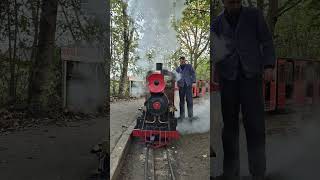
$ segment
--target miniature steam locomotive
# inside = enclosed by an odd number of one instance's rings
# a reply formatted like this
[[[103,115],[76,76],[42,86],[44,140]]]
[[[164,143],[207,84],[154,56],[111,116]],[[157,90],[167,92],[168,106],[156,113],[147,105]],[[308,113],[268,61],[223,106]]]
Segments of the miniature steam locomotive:
[[[177,118],[175,118],[175,114],[176,109],[174,105],[175,83],[175,76],[172,72],[162,69],[162,63],[156,63],[156,71],[149,71],[146,78],[147,86],[148,91],[145,97],[145,102],[143,108],[141,108],[141,115],[137,119],[135,128],[132,133],[133,137],[138,137],[144,141],[145,143],[149,143],[157,147],[163,146],[169,143],[171,140],[179,138],[179,134],[176,130],[177,124]]]

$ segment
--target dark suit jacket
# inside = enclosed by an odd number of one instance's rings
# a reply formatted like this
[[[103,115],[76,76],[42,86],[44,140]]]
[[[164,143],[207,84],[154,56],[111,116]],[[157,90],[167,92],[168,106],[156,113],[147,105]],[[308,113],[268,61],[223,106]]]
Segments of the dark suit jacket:
[[[191,84],[196,82],[196,75],[194,70],[191,64],[186,64],[183,70],[182,70],[180,66],[176,68],[176,72],[180,74],[181,76],[177,83],[179,87],[184,87],[184,86],[186,82],[187,86],[189,86],[193,85]]]
[[[243,71],[246,76],[251,77],[249,76],[261,75],[265,66],[272,66],[275,64],[276,60],[275,52],[273,44],[272,36],[268,28],[264,18],[262,12],[256,8],[242,7],[237,26],[236,26],[235,30],[232,29],[225,16],[224,10],[214,21],[214,27],[210,27],[213,29],[214,39],[217,38],[222,39],[223,43],[214,40],[214,44],[213,53],[214,67],[217,71],[218,76],[226,79],[233,80],[237,77],[240,63]],[[223,50],[223,53],[219,52],[221,56],[215,56],[218,52]],[[223,46],[225,47],[218,47]]]

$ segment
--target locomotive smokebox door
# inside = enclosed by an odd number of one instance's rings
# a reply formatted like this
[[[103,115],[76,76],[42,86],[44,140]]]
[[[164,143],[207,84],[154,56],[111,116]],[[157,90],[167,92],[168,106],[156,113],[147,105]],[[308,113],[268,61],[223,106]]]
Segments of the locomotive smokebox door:
[[[148,87],[151,93],[159,93],[163,92],[166,86],[165,81],[165,80],[162,74],[153,74],[149,75],[147,79],[148,83]]]

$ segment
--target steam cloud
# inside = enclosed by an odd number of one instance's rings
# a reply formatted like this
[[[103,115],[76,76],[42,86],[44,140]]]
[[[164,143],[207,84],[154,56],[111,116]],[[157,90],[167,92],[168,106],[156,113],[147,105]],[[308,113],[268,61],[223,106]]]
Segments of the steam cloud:
[[[183,10],[185,6],[184,4],[185,0],[129,0],[129,13],[131,17],[133,17],[140,26],[140,28],[138,29],[140,36],[138,48],[140,59],[137,63],[139,67],[143,68],[145,70],[149,70],[154,69],[156,62],[166,63],[170,56],[178,47],[176,33],[171,24],[171,23],[175,15],[175,19],[181,18]],[[153,62],[148,62],[146,55],[149,51],[153,51],[152,56]],[[176,5],[174,8],[174,2]]]
[[[129,16],[133,18],[138,25],[138,29],[137,29],[139,36],[138,47],[138,51],[139,59],[136,63],[138,67],[142,69],[142,74],[137,75],[143,77],[143,79],[146,74],[144,72],[155,69],[155,63],[163,63],[163,68],[170,70],[166,65],[166,63],[175,50],[179,47],[176,36],[176,32],[172,26],[172,21],[175,17],[176,21],[182,17],[182,12],[185,7],[185,0],[123,0],[129,3],[128,10]],[[131,95],[137,97],[143,95],[146,91],[145,86],[139,83],[134,87],[132,89]],[[174,72],[176,77],[179,80],[181,77],[178,73]],[[148,60],[147,53],[151,53],[151,61]]]
[[[268,152],[267,156],[268,162],[268,171],[271,176],[279,176],[283,177],[282,179],[298,180],[303,179],[318,179],[318,175],[317,173],[320,161],[320,145],[319,141],[320,135],[319,129],[320,127],[319,118],[320,113],[318,111],[314,111],[312,116],[304,120],[304,125],[300,123],[298,131],[300,132],[298,136],[287,138],[283,137],[279,138],[273,138],[271,144],[267,148]],[[306,121],[312,119],[311,122],[306,123]]]
[[[105,99],[104,93],[105,87],[102,80],[103,76],[101,68],[99,68],[100,64],[81,64],[75,63],[71,71],[75,78],[69,80],[67,88],[67,103],[70,109],[74,111],[82,112],[87,113],[96,112],[99,107],[102,107]],[[96,79],[93,77],[99,77]]]
[[[298,121],[293,126],[293,128],[297,128],[297,133],[291,134],[273,134],[267,136],[266,152],[267,162],[267,173],[268,179],[277,180],[287,180],[318,179],[318,172],[320,160],[320,145],[319,141],[320,137],[320,130],[319,132],[320,125],[319,116],[320,118],[319,108],[317,109],[313,109],[311,115],[306,116],[302,110],[296,114],[292,115],[293,121]],[[217,157],[212,160],[213,167],[212,175],[215,176],[220,175],[223,171],[223,153],[221,135],[221,131],[223,126],[220,118],[214,119],[216,125],[212,133],[214,134],[211,138],[215,142],[213,147],[217,154]],[[241,125],[240,138],[241,166],[240,164],[241,172],[240,171],[241,176],[249,176],[248,167],[248,159],[246,150],[245,135],[243,125]],[[287,119],[292,117],[283,117]]]
[[[193,105],[194,116],[198,118],[197,119],[192,121],[192,122],[187,119],[183,120],[183,121],[178,123],[177,128],[178,131],[182,134],[186,134],[203,133],[208,132],[210,129],[210,100],[211,99],[207,98],[206,99],[202,99],[200,102]],[[177,92],[176,94],[176,100],[175,100],[178,111],[176,113],[176,117],[180,116],[179,115],[179,96]],[[187,116],[187,107],[185,107],[186,113]]]
[[[176,80],[175,78],[175,81],[179,81],[181,78],[181,74],[176,72],[175,69],[173,72],[175,76]]]
[[[131,96],[135,97],[139,97],[137,98],[144,96],[146,92],[147,92],[146,87],[143,83],[137,83],[139,82],[135,83],[134,83],[131,89]]]

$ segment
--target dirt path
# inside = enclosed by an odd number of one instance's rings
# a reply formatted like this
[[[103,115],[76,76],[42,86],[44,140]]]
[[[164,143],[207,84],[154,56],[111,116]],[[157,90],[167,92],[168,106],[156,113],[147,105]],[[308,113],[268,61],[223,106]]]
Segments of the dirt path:
[[[15,132],[0,136],[0,179],[7,180],[85,180],[93,171],[97,169],[98,161],[94,154],[90,154],[91,148],[105,137],[106,129],[106,121],[102,116],[102,118],[79,122],[73,123],[68,123],[68,127],[49,126],[26,130],[21,132]]]
[[[174,145],[177,146],[177,151],[176,155],[177,163],[178,179],[183,180],[205,179],[209,179],[209,170],[210,166],[209,157],[209,133],[202,134],[193,134],[185,135]]]

